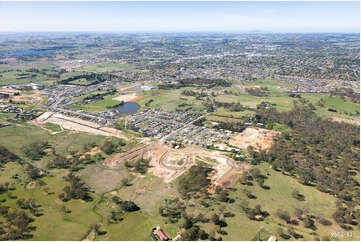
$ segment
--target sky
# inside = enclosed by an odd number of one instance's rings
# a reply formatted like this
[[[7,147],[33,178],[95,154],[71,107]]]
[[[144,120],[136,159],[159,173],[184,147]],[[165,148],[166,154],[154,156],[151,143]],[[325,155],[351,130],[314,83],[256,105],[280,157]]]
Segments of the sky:
[[[8,2],[0,1],[0,32],[246,32],[251,31],[284,32],[360,32],[360,2],[354,2]]]

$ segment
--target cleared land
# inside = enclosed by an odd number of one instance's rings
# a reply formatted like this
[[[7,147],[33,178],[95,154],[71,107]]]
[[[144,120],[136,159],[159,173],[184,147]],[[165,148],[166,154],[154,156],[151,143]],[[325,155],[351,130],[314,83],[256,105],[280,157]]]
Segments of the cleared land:
[[[252,128],[250,127],[246,129],[241,133],[237,135],[232,137],[229,141],[229,144],[245,150],[250,146],[254,147],[256,151],[257,150],[264,150],[268,151],[271,147],[273,143],[273,138],[277,133],[277,132],[260,128]]]
[[[31,104],[40,103],[43,99],[43,97],[41,97],[41,91],[36,90],[32,91],[22,91],[11,89],[2,88],[0,91],[2,93],[6,93],[10,94],[10,98],[0,98],[0,101],[3,102],[7,103],[8,102],[11,100],[17,102],[23,102]],[[20,95],[14,96],[13,94],[16,93],[20,93]]]
[[[142,96],[135,93],[131,93],[129,94],[125,94],[118,96],[114,98],[111,99],[113,100],[127,102],[135,102],[143,98],[142,97]]]
[[[83,120],[78,118],[68,117],[58,113],[46,112],[35,120],[41,123],[46,123],[50,122],[51,123],[56,124],[65,129],[72,130],[80,132],[85,132],[97,135],[108,136],[112,136],[128,140],[128,137],[124,136],[121,131],[111,128],[107,127],[103,127],[93,122]]]
[[[196,147],[187,147],[183,150],[171,149],[165,145],[157,144],[153,144],[133,149],[126,152],[112,155],[105,159],[103,163],[107,168],[116,168],[122,166],[125,161],[131,159],[142,159],[140,158],[150,159],[150,165],[149,172],[158,177],[163,179],[165,183],[170,183],[185,172],[197,162],[204,162],[210,165],[215,171],[212,175],[213,184],[212,188],[225,182],[233,175],[243,172],[245,169],[249,169],[249,166],[245,164],[241,166],[235,164],[233,160],[224,156],[219,151],[214,151],[210,152]]]

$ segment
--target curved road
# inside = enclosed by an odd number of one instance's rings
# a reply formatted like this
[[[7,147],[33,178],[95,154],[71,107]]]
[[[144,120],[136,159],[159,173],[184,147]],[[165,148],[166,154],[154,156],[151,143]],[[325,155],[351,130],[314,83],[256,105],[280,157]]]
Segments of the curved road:
[[[189,164],[193,163],[191,162],[192,158],[188,156],[187,157],[187,158],[184,165],[181,167],[176,167],[170,166],[165,163],[165,159],[167,158],[169,151],[165,152],[161,157],[160,160],[160,164],[164,167],[171,170],[178,171],[182,171],[186,169],[188,164]]]

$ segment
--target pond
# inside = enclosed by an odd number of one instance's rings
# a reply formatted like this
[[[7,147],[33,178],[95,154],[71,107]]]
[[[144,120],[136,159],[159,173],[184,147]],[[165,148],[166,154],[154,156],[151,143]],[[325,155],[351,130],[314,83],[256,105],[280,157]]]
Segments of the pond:
[[[117,107],[116,108],[119,112],[121,114],[131,114],[137,112],[140,107],[137,103],[129,102],[125,102],[124,104]]]

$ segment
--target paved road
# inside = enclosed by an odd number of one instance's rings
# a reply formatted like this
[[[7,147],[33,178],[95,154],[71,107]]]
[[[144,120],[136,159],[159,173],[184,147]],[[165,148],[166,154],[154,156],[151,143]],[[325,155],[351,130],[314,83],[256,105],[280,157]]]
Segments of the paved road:
[[[119,91],[123,91],[128,89],[136,87],[142,85],[140,84],[136,84],[131,86],[130,86],[119,89]]]
[[[101,119],[106,121],[108,120],[101,117],[85,113],[79,113],[75,111],[67,109],[66,109],[55,107],[50,108],[56,111],[56,112],[60,112],[61,114],[61,112],[70,113],[75,116],[81,116],[86,117],[92,119]]]
[[[43,119],[43,122],[49,119],[50,118],[57,119],[73,123],[83,126],[93,129],[103,132],[110,134],[114,134],[111,132],[106,130],[100,129],[103,127],[96,127],[92,126],[82,123],[77,122],[73,120],[68,119],[60,117],[51,117],[56,113],[52,113],[52,114],[48,116],[44,121]]]
[[[139,148],[131,152],[132,153],[125,154],[119,157],[118,161],[131,158],[135,158],[133,157],[136,156],[149,150],[152,148],[152,144],[148,145],[146,145]]]
[[[167,135],[163,136],[160,140],[162,142],[164,142],[166,138],[167,138],[172,135],[181,130],[184,129],[192,124],[197,121],[213,113],[208,113],[196,119],[189,122],[183,126],[173,131]]]
[[[188,164],[193,163],[191,162],[192,158],[193,157],[187,157],[187,158],[183,166],[181,167],[176,167],[170,166],[165,163],[165,159],[167,158],[169,151],[168,151],[164,153],[160,159],[160,164],[164,167],[171,170],[178,171],[182,171],[187,169],[188,168]]]
[[[109,122],[108,121],[108,119],[103,118],[99,116],[88,114],[90,113],[80,113],[76,111],[68,109],[63,108],[62,106],[58,106],[63,100],[67,99],[66,97],[62,97],[62,95],[66,94],[66,92],[62,92],[53,98],[56,100],[50,107],[43,105],[42,104],[42,108],[49,110],[53,110],[57,112],[63,112],[72,114],[72,115],[84,117],[91,119],[99,119],[106,122],[105,123]],[[142,85],[140,84],[136,84],[134,85],[133,85],[119,89],[121,91],[122,91]]]
[[[225,157],[221,157],[223,158],[227,159],[226,160],[227,165],[230,167],[224,174],[215,181],[215,184],[219,184],[226,176],[234,170],[240,171],[243,170],[243,169],[237,166],[236,165],[232,159]]]

